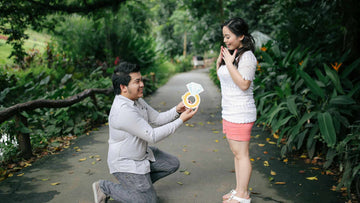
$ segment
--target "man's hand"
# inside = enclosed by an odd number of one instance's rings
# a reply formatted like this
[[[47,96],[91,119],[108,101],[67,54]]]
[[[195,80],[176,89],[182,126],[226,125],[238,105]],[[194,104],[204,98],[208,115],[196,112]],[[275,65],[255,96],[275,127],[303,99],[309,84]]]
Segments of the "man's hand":
[[[183,122],[185,122],[192,118],[197,112],[198,110],[198,108],[194,109],[196,110],[190,109],[186,109],[182,114],[181,112],[180,119],[182,119]]]
[[[185,110],[186,112],[186,108],[187,109],[182,101],[176,106],[176,112],[180,114],[184,112]]]

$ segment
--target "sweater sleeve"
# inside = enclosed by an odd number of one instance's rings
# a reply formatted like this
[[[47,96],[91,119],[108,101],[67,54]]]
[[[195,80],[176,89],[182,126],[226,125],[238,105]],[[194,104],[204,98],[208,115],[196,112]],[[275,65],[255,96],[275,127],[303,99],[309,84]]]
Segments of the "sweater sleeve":
[[[245,80],[253,81],[255,78],[255,74],[257,62],[256,58],[251,51],[246,51],[248,52],[243,53],[238,64],[238,70],[242,76]]]

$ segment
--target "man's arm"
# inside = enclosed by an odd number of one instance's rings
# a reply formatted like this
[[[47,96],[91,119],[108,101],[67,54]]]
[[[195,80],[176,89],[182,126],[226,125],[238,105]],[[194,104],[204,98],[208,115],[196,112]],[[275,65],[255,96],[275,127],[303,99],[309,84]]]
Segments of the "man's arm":
[[[181,113],[184,111],[177,111],[177,107],[174,107],[167,111],[159,113],[159,112],[154,109],[144,101],[140,101],[142,105],[146,106],[148,115],[149,123],[154,125],[159,126],[166,124],[173,121],[179,117],[179,113]]]
[[[159,127],[154,128],[140,115],[136,109],[132,108],[122,108],[120,113],[112,114],[109,118],[109,123],[114,129],[125,131],[130,134],[138,137],[152,144],[156,143],[162,140],[173,133],[174,133],[177,128],[180,127],[183,122],[180,118]],[[174,110],[175,114],[177,112]]]

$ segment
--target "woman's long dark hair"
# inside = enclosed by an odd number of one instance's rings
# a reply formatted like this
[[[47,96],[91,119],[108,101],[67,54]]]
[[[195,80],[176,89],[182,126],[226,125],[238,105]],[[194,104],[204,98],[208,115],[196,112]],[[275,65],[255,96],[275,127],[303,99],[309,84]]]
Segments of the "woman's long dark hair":
[[[248,29],[248,25],[242,18],[236,17],[238,18],[233,18],[227,21],[223,24],[222,23],[221,30],[222,30],[224,26],[228,27],[230,31],[236,35],[238,37],[242,37],[240,36],[244,35],[244,37],[242,41],[242,45],[243,45],[241,48],[237,49],[236,60],[234,60],[234,65],[237,67],[238,64],[241,56],[244,52],[249,51],[255,52],[255,42],[253,37],[249,34]],[[232,55],[235,50],[229,50]],[[221,65],[225,65],[224,59],[221,64]]]

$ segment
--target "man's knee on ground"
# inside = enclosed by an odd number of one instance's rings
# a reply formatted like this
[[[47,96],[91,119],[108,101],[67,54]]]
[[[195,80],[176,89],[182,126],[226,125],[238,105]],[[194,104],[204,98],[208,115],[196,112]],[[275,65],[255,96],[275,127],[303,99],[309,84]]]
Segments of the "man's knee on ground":
[[[180,162],[178,158],[174,157],[174,159],[172,159],[171,163],[171,167],[169,171],[172,173],[176,172],[179,168],[180,166]]]

